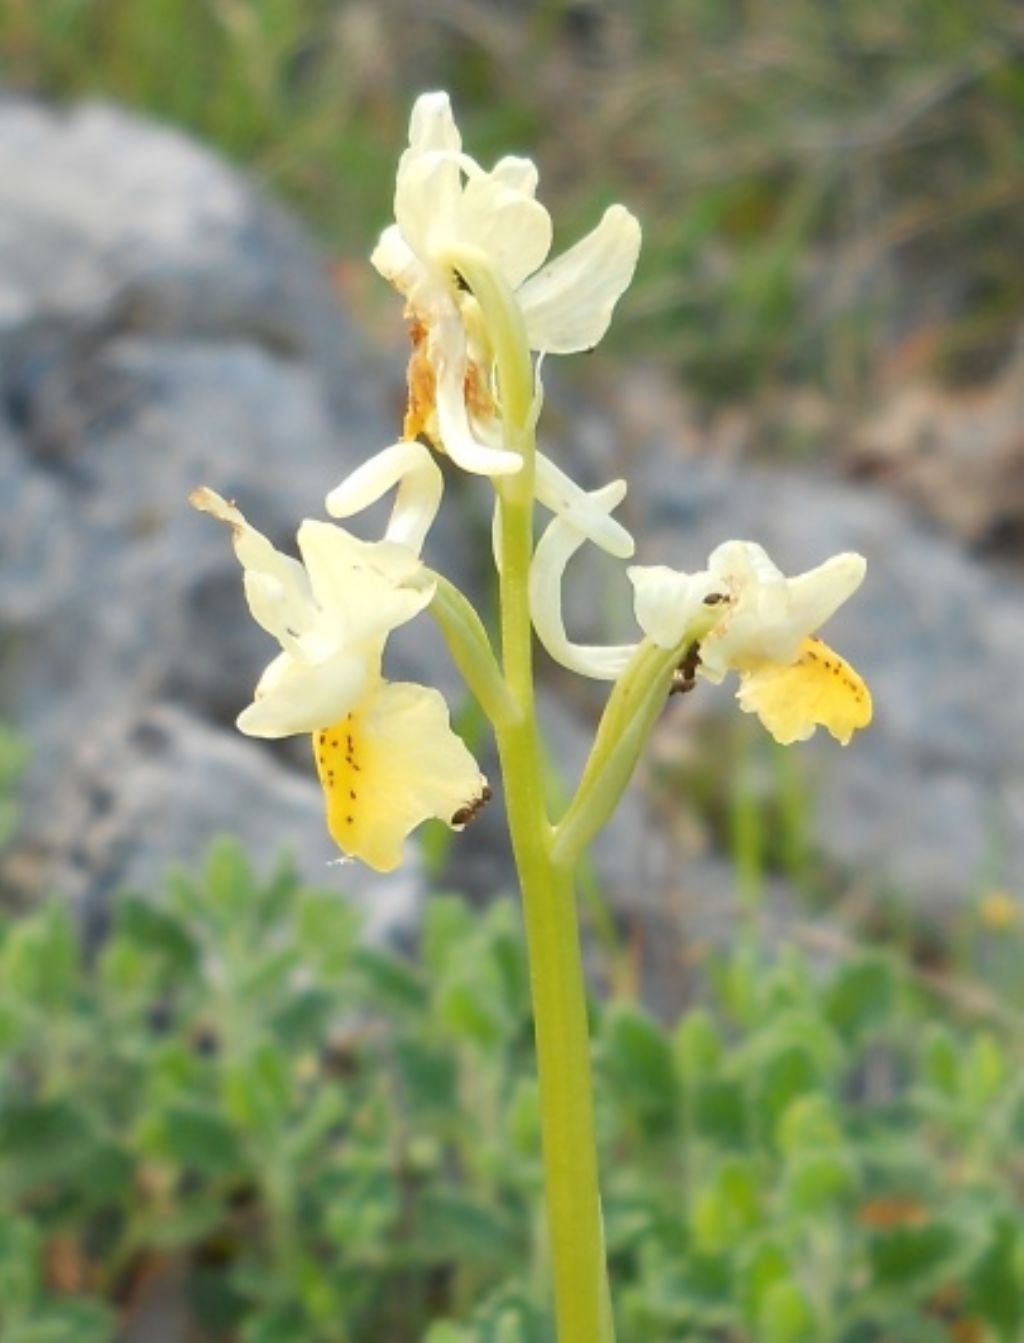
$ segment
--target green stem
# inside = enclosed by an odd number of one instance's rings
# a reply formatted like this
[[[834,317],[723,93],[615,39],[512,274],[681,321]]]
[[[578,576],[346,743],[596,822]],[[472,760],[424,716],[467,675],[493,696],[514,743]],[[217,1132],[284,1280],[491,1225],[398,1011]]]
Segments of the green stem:
[[[533,372],[522,317],[511,291],[482,254],[466,250],[450,259],[480,305],[496,361],[505,445],[522,456],[522,469],[498,485],[501,529],[499,571],[504,678],[517,712],[495,724],[513,849],[521,886],[529,958],[539,1079],[545,1185],[559,1343],[615,1343],[606,1272],[598,1177],[586,996],[571,866],[554,862],[551,851],[552,830],[545,807],[543,761],[534,703],[529,577],[533,549],[534,441],[532,420]]]
[[[485,627],[472,604],[456,586],[436,572],[432,577],[437,586],[430,609],[441,631],[453,660],[484,711],[493,724],[497,724],[514,718],[518,711],[495,659]]]
[[[640,754],[648,739],[655,720],[665,704],[673,673],[679,661],[679,651],[666,652],[645,640],[640,644],[629,665],[613,689],[600,722],[594,745],[570,805],[556,828],[552,853],[556,860],[571,866],[613,813],[633,773]]]

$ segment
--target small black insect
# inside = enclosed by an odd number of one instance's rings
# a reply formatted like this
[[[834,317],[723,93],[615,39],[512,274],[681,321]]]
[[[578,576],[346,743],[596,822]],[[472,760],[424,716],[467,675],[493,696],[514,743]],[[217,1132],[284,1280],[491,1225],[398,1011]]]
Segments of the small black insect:
[[[455,826],[464,826],[476,817],[487,803],[491,800],[492,791],[489,785],[484,784],[481,794],[470,803],[458,809],[451,818],[450,825]]]
[[[694,641],[687,649],[683,659],[673,675],[669,693],[674,694],[686,693],[693,690],[696,684],[696,674],[701,661],[698,641]]]

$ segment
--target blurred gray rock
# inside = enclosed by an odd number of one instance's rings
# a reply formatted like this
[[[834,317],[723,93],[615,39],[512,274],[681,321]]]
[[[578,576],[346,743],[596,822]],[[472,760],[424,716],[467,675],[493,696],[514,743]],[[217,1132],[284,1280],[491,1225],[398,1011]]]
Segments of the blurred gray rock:
[[[161,705],[135,714],[114,713],[73,748],[54,788],[50,881],[78,904],[88,928],[101,930],[106,915],[104,894],[111,890],[158,891],[166,870],[202,854],[214,837],[229,834],[238,838],[257,871],[269,871],[282,858],[323,885],[336,886],[363,906],[367,936],[375,939],[400,940],[417,926],[423,878],[411,844],[408,863],[385,881],[357,863],[342,863],[324,828],[322,793],[311,772],[300,775],[239,734],[212,730],[209,724],[176,707]]]
[[[361,397],[356,367],[361,348],[333,302],[327,274],[301,229],[287,214],[253,191],[244,178],[185,136],[100,103],[59,110],[19,99],[0,103],[0,360],[29,384],[20,389],[28,402],[34,402],[32,379],[47,372],[48,357],[59,357],[60,347],[78,343],[80,352],[118,331],[133,330],[211,340],[239,340],[314,366],[335,405],[350,414]],[[362,407],[374,407],[372,388]]]
[[[93,912],[116,885],[152,883],[168,861],[195,862],[212,832],[233,828],[262,855],[290,845],[307,879],[338,881],[326,868],[321,807],[300,745],[293,746],[294,775],[286,751],[238,741],[230,725],[274,648],[245,612],[237,566],[224,530],[186,505],[190,490],[203,482],[232,497],[279,544],[288,544],[302,515],[323,516],[322,495],[351,467],[394,436],[384,406],[390,391],[358,365],[359,342],[336,303],[324,268],[298,227],[233,171],[184,137],[102,106],[58,113],[30,103],[0,104],[0,495],[0,714],[17,724],[32,743],[21,846],[6,859],[7,879],[23,887],[56,882]],[[427,638],[406,651],[403,673],[438,680],[440,647]],[[378,883],[381,909],[408,909],[409,875]],[[146,753],[130,722],[148,723],[154,709],[167,749]]]

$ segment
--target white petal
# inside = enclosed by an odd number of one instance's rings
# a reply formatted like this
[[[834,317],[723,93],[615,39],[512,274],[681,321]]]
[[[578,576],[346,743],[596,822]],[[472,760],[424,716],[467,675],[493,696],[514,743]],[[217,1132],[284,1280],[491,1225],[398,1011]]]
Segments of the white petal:
[[[338,645],[357,644],[377,638],[411,619],[429,603],[433,595],[433,584],[409,586],[423,571],[419,560],[409,549],[387,543],[364,543],[333,524],[307,520],[299,528],[298,542],[329,641]]]
[[[385,534],[385,539],[404,546],[417,555],[438,512],[443,492],[443,476],[429,450],[421,443],[406,440],[395,444],[372,457],[349,475],[326,498],[326,509],[333,517],[350,517],[375,503],[397,484],[398,491]]]
[[[401,159],[397,176],[394,203],[395,219],[404,241],[421,260],[429,263],[433,251],[453,237],[457,228],[462,191],[459,158],[443,153],[415,154],[410,149]]]
[[[384,229],[370,257],[371,263],[377,271],[405,296],[411,298],[412,293],[423,273],[423,264],[405,241],[397,225],[393,224]]]
[[[457,236],[438,240],[440,247],[469,246],[479,248],[500,272],[508,285],[515,289],[545,261],[551,246],[552,228],[549,212],[531,195],[512,188],[504,181],[477,168],[471,173],[463,191],[456,224]]]
[[[566,633],[562,608],[562,584],[566,565],[586,539],[567,520],[556,516],[546,530],[537,546],[530,571],[530,599],[531,615],[538,638],[553,659],[572,670],[595,679],[616,680],[622,673],[635,650],[635,645],[586,646],[571,642]]]
[[[455,122],[451,107],[449,95],[444,91],[434,91],[418,96],[410,114],[409,147],[418,152],[443,151],[458,153],[461,149],[461,137]]]
[[[283,652],[266,669],[257,688],[254,700],[237,718],[238,729],[247,735],[264,738],[278,738],[315,731],[326,724],[333,723],[349,711],[362,695],[371,669],[368,660],[357,656],[341,655],[318,664],[302,662]]]
[[[252,614],[259,624],[282,644],[307,630],[315,623],[317,616],[307,575],[298,560],[279,552],[263,534],[249,524],[240,510],[209,488],[204,487],[193,491],[190,501],[196,508],[213,516],[231,529],[233,546],[245,573],[246,591]]]
[[[805,639],[814,633],[857,588],[865,575],[864,558],[853,554],[839,555],[797,578],[786,579],[758,544],[750,542],[727,542],[713,552],[708,565],[730,590],[731,605],[721,622],[702,645],[702,672],[712,679],[721,679],[728,670],[751,671],[766,664],[788,665],[795,660]]]
[[[482,443],[472,430],[465,398],[466,357],[465,348],[465,335],[460,318],[450,322],[446,319],[436,323],[430,339],[430,356],[435,372],[435,402],[440,438],[444,450],[459,467],[472,473],[490,476],[514,474],[522,469],[522,459],[518,454]]]
[[[707,598],[718,596],[721,590],[716,577],[707,571],[689,575],[664,566],[631,566],[626,572],[634,587],[634,607],[637,620],[646,635],[660,647],[667,650],[680,646],[687,632],[705,622],[708,614]]]
[[[786,581],[782,572],[774,563],[758,542],[731,540],[722,543],[712,551],[708,561],[708,569],[721,576],[726,583],[738,587],[743,587],[755,583],[760,584],[781,583]]]
[[[446,232],[455,219],[461,192],[461,137],[455,122],[447,93],[439,91],[422,95],[416,100],[410,116],[409,147],[400,158],[396,179],[394,209],[396,221],[406,243],[422,258],[426,255],[431,229],[439,227]]]
[[[609,207],[599,225],[571,249],[547,265],[522,286],[518,295],[532,349],[560,354],[592,349],[602,338],[610,322],[614,306],[632,279],[639,253],[641,235],[638,220],[620,204]]]
[[[538,169],[532,160],[524,157],[506,156],[499,160],[491,171],[491,177],[509,188],[528,196],[535,196],[538,183]]]
[[[618,480],[594,492],[585,491],[544,454],[537,453],[535,493],[539,502],[556,514],[565,518],[584,537],[608,553],[618,558],[629,558],[634,552],[635,546],[632,536],[622,525],[610,517],[610,511],[621,502],[627,491],[626,481]]]
[[[855,552],[847,552],[832,557],[816,568],[789,580],[788,589],[792,619],[805,627],[805,632],[810,633],[820,628],[860,586],[866,574],[866,559]]]
[[[250,612],[258,624],[276,639],[286,649],[297,652],[302,637],[309,634],[315,627],[318,612],[310,613],[311,601],[296,605],[291,590],[272,575],[247,568],[243,574],[244,590]]]

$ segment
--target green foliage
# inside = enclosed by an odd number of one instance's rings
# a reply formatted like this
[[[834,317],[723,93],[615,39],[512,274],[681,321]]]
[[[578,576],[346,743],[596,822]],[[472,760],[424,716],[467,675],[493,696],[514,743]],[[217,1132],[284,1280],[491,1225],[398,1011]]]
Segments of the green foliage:
[[[541,1219],[538,1102],[531,1047],[527,966],[515,908],[503,902],[481,912],[448,895],[428,902],[417,959],[363,944],[356,909],[337,894],[302,887],[286,872],[258,881],[235,845],[221,843],[211,852],[200,881],[175,874],[158,900],[128,894],[115,903],[111,933],[94,960],[83,958],[67,908],[57,899],[8,924],[0,940],[0,1333],[15,1343],[99,1342],[142,1310],[153,1282],[175,1282],[198,1329],[250,1343],[425,1340],[429,1343],[551,1343]],[[789,954],[773,964],[749,942],[718,967],[714,999],[668,1031],[631,1001],[596,1008],[594,1032],[607,1237],[623,1336],[636,1343],[681,1339],[749,1343],[861,1343],[961,1337],[1010,1343],[1024,1326],[1024,1210],[1021,1206],[1019,1041],[939,1014],[896,963],[873,951],[822,975]]]

